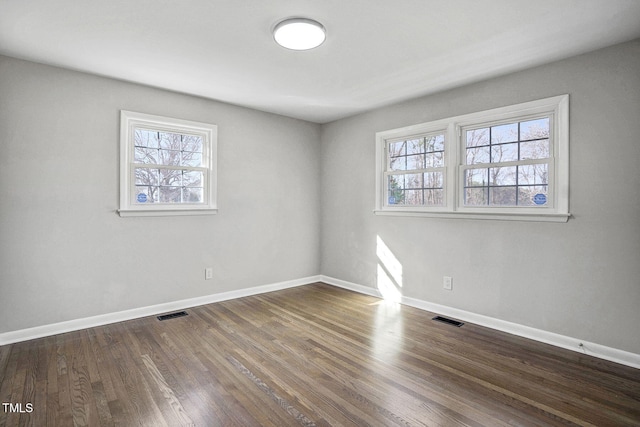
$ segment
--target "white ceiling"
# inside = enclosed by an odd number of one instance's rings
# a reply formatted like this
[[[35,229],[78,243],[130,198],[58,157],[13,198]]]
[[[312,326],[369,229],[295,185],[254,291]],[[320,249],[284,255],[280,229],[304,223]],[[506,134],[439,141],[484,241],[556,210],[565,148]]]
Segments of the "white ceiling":
[[[640,37],[640,0],[240,0],[0,0],[0,54],[97,74],[214,99],[315,122],[323,123],[388,104],[560,59]],[[319,21],[327,28],[327,41],[318,48],[303,52],[287,50],[275,44],[270,31],[283,17],[308,17]]]

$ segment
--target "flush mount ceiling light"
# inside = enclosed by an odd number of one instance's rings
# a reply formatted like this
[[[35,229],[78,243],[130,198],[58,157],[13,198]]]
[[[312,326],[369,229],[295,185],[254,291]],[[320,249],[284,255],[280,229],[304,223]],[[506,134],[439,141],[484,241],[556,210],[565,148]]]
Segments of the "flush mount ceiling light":
[[[294,50],[305,50],[312,49],[322,44],[326,38],[325,29],[319,22],[310,19],[302,18],[291,18],[282,21],[275,26],[273,33],[275,41],[280,45],[286,48]]]

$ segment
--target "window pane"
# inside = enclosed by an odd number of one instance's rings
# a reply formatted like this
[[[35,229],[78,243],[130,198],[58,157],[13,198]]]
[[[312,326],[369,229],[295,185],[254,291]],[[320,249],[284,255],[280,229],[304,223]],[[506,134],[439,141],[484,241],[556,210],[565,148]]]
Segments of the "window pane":
[[[156,203],[158,196],[158,187],[150,186],[136,186],[135,190],[134,201],[135,204],[141,204]]]
[[[477,129],[466,131],[466,146],[467,148],[480,146],[489,145],[489,128],[483,128],[481,129]]]
[[[389,143],[389,153],[390,157],[400,156],[402,155],[406,155],[406,142],[404,141],[399,141],[397,142]]]
[[[389,175],[389,179],[388,184],[389,182],[389,187],[387,188],[399,188],[403,189],[405,187],[404,184],[404,179],[405,175]]]
[[[407,170],[414,170],[423,169],[425,168],[425,164],[424,155],[409,155],[411,156],[407,156]]]
[[[159,182],[161,186],[182,186],[182,170],[166,169],[159,169],[159,178],[160,178]]]
[[[434,136],[426,137],[425,142],[426,146],[425,151],[428,152],[440,151],[444,151],[444,139],[445,141],[444,135],[438,135]]]
[[[158,148],[158,132],[144,129],[135,129],[134,136],[134,145],[136,146],[154,148]]]
[[[432,167],[440,167],[444,166],[444,153],[442,152],[436,152],[434,153],[428,153],[425,155],[426,157],[425,167],[429,168]]]
[[[160,186],[159,189],[159,199],[160,203],[180,203],[182,194],[182,187],[170,187]]]
[[[183,203],[203,203],[203,188],[196,187],[190,188],[192,187],[185,187],[182,189],[183,195]]]
[[[202,137],[198,136],[190,135],[182,135],[182,144],[181,149],[184,151],[197,152],[202,153],[203,149],[203,144]]]
[[[431,172],[429,173],[424,173],[424,188],[438,189],[443,187],[443,172]]]
[[[520,123],[520,131],[521,135],[520,140],[523,141],[534,139],[545,139],[549,138],[549,118],[542,118],[539,119],[523,122]]]
[[[158,169],[140,168],[135,168],[135,185],[148,185],[157,186],[159,181],[158,180],[159,173]]]
[[[181,135],[175,133],[159,132],[159,145],[161,149],[174,150],[179,151],[181,148]]]
[[[474,188],[465,188],[465,197],[464,204],[468,206],[486,206],[488,203],[488,187],[478,187]]]
[[[175,133],[159,132],[155,132],[143,129],[136,129],[135,134],[134,163],[168,165],[181,165],[195,167],[201,167],[203,163],[202,150],[203,152],[203,141],[201,136],[183,135]],[[160,150],[154,149],[160,146]]]
[[[424,204],[428,206],[442,206],[444,203],[444,189],[428,189],[424,191]]]
[[[488,180],[488,169],[467,169],[465,171],[464,186],[467,187],[487,186],[489,181]]]
[[[422,206],[436,206],[443,205],[444,197],[443,188],[444,174],[441,172],[430,172],[421,174],[412,174],[392,175],[388,176],[387,200],[389,205]]]
[[[390,159],[390,163],[389,168],[391,171],[406,170],[406,156],[401,156],[403,157],[393,157]]]
[[[549,158],[549,139],[543,139],[541,140],[525,141],[520,144],[520,160],[533,159],[542,159]]]
[[[158,150],[154,149],[139,147],[136,146],[134,150],[134,163],[151,164],[158,164]]]
[[[425,149],[424,138],[418,138],[420,139],[408,140],[406,146],[407,154],[413,154],[424,153]]]
[[[492,145],[491,148],[491,162],[494,163],[513,161],[518,161],[518,143],[514,143],[510,144]]]
[[[466,164],[471,165],[483,163],[489,163],[490,157],[490,149],[488,145],[483,147],[473,148],[468,148],[466,151]]]
[[[194,152],[182,152],[182,160],[180,164],[183,166],[199,167],[202,166],[202,153]]]
[[[516,173],[517,169],[516,165],[511,167],[490,168],[489,171],[490,185],[497,186],[516,185]]]
[[[415,206],[424,204],[423,203],[423,191],[421,190],[405,190],[404,205],[410,205]]]
[[[421,174],[408,174],[406,175],[405,176],[405,188],[422,188],[423,186],[423,175]]]
[[[490,197],[490,205],[507,206],[515,206],[517,198],[517,187],[513,186],[509,187],[489,187]]]
[[[518,141],[518,123],[512,123],[503,125],[491,127],[491,144],[496,144],[509,142]]]
[[[548,204],[547,191],[548,193],[548,186],[544,185],[545,186],[524,186],[518,188],[518,205],[525,206],[544,206]]]
[[[527,185],[548,184],[548,164],[544,163],[545,164],[541,164],[527,165],[519,166],[518,171],[518,181],[519,185]]]
[[[195,203],[203,201],[203,193],[204,173],[201,171],[162,169],[135,168],[135,179],[136,190],[134,203],[180,203],[182,198],[183,202]],[[139,193],[145,195],[138,198]]]
[[[388,204],[391,205],[397,205],[395,204],[402,205],[404,202],[404,190],[399,189],[395,188],[396,189],[389,189],[388,194]]]
[[[164,165],[173,165],[177,166],[180,165],[181,159],[181,151],[160,149],[159,152],[159,163],[157,164]]]
[[[182,185],[185,187],[201,187],[203,182],[203,172],[197,171],[183,171],[182,180]]]

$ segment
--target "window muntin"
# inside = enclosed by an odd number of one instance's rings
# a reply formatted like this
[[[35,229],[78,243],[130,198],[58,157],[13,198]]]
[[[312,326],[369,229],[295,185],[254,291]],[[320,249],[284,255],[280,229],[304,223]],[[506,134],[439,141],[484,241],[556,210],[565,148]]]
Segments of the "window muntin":
[[[445,133],[436,133],[405,138],[398,140],[390,140],[386,142],[386,169],[385,173],[387,193],[387,206],[444,206],[445,156]]]
[[[122,216],[133,215],[174,215],[215,213],[216,208],[215,167],[215,159],[217,144],[217,129],[214,125],[131,112],[121,111],[121,206],[119,212]]]
[[[569,217],[569,130],[568,95],[553,97],[380,132],[376,133],[376,215],[391,215],[431,216],[453,218],[520,220],[566,222]],[[442,159],[428,164],[427,157],[415,156],[428,153],[415,152],[413,140],[435,134],[443,134]],[[425,202],[425,190],[439,190],[443,195],[437,199]],[[425,184],[425,173],[442,171],[442,175],[430,176],[435,185]]]

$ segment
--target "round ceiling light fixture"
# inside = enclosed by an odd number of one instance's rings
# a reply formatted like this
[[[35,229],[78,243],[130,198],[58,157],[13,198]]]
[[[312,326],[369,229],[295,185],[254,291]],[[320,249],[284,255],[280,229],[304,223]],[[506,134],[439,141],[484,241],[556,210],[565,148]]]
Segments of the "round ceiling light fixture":
[[[276,42],[283,47],[294,50],[308,50],[319,46],[325,41],[326,35],[325,28],[319,22],[305,18],[290,18],[282,21],[277,24],[273,31],[273,35]]]

